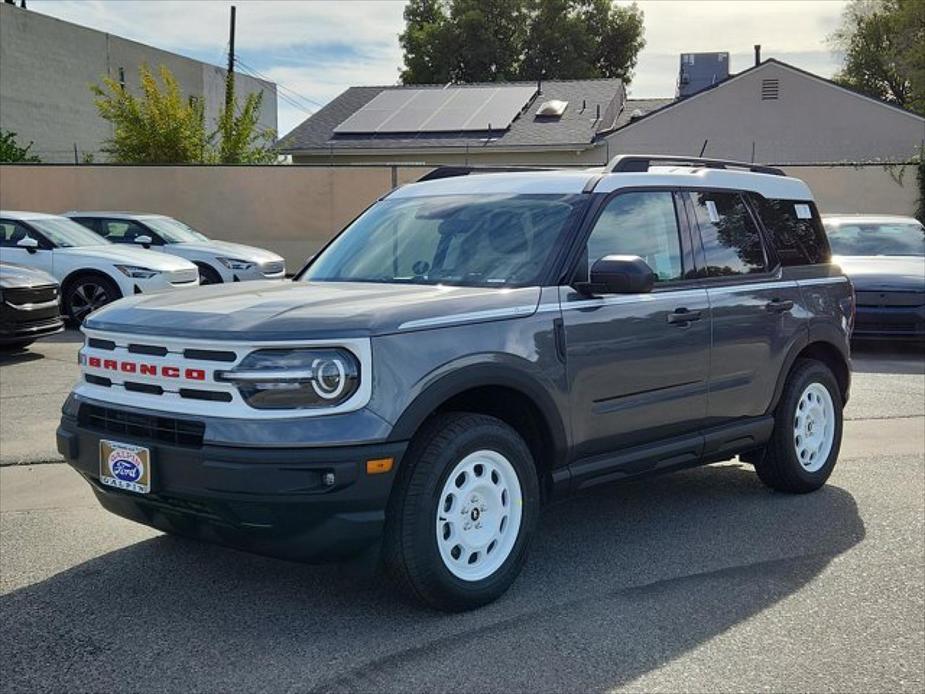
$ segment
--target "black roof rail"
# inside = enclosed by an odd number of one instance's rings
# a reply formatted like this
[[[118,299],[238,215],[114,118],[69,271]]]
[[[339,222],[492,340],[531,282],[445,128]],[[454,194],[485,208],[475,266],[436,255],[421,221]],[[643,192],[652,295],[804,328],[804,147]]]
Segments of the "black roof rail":
[[[785,172],[779,168],[740,161],[669,155],[618,155],[609,162],[605,169],[609,173],[645,172],[654,164],[677,164],[698,167],[721,169],[742,169],[757,173],[781,176],[786,176]]]
[[[516,172],[523,172],[544,171],[557,170],[552,167],[508,166],[439,166],[418,179],[417,182],[420,182],[445,178],[465,176],[472,174]]]

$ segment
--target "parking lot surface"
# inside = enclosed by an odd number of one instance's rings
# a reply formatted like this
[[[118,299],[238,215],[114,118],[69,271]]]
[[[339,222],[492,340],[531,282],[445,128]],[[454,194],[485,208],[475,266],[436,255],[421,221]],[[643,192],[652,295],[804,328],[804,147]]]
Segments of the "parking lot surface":
[[[76,473],[57,461],[53,436],[60,405],[76,374],[77,333],[70,332],[0,363],[0,689],[4,691],[611,691],[922,691],[925,686],[925,359],[920,351],[859,350],[841,457],[828,486],[813,495],[789,496],[770,492],[758,482],[752,467],[733,461],[621,486],[602,487],[546,509],[528,566],[507,596],[474,613],[447,616],[400,603],[368,562],[315,566],[285,563],[161,534],[104,513]]]

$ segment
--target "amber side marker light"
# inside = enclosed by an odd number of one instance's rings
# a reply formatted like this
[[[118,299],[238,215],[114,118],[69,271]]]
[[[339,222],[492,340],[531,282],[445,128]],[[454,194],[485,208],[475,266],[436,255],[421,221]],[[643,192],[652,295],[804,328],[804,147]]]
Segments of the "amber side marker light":
[[[380,459],[374,459],[366,461],[366,470],[368,475],[380,474],[390,472],[393,466],[394,460],[393,458],[384,458]]]

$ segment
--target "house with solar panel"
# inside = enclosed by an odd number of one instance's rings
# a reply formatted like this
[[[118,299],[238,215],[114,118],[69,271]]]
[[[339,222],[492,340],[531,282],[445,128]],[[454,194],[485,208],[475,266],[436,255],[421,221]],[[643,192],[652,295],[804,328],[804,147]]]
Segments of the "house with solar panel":
[[[278,146],[297,163],[354,164],[545,165],[598,166],[619,153],[668,153],[777,164],[901,163],[910,161],[925,144],[925,120],[917,114],[845,88],[828,80],[775,59],[761,60],[757,45],[754,66],[731,75],[728,53],[682,53],[674,97],[658,99],[631,99],[620,79],[609,79],[456,85],[351,87],[283,138]]]

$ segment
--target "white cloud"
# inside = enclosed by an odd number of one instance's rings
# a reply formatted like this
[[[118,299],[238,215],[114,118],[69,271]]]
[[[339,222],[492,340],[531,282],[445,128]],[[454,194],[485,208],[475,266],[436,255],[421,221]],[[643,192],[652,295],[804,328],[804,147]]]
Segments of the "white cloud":
[[[336,0],[314,1],[234,0],[237,10],[236,48],[241,60],[285,87],[323,104],[351,85],[390,84],[396,81],[401,60],[397,37],[403,27],[403,0]],[[730,51],[732,71],[739,71],[752,65],[752,45],[761,43],[763,57],[775,57],[828,77],[838,66],[824,39],[837,27],[845,0],[767,0],[760,2],[721,0],[643,0],[638,3],[645,13],[647,47],[641,53],[631,94],[638,97],[673,96],[680,52]],[[29,0],[29,7],[36,11],[218,64],[224,64],[230,0]],[[279,132],[284,135],[308,115],[281,99],[279,103]]]

